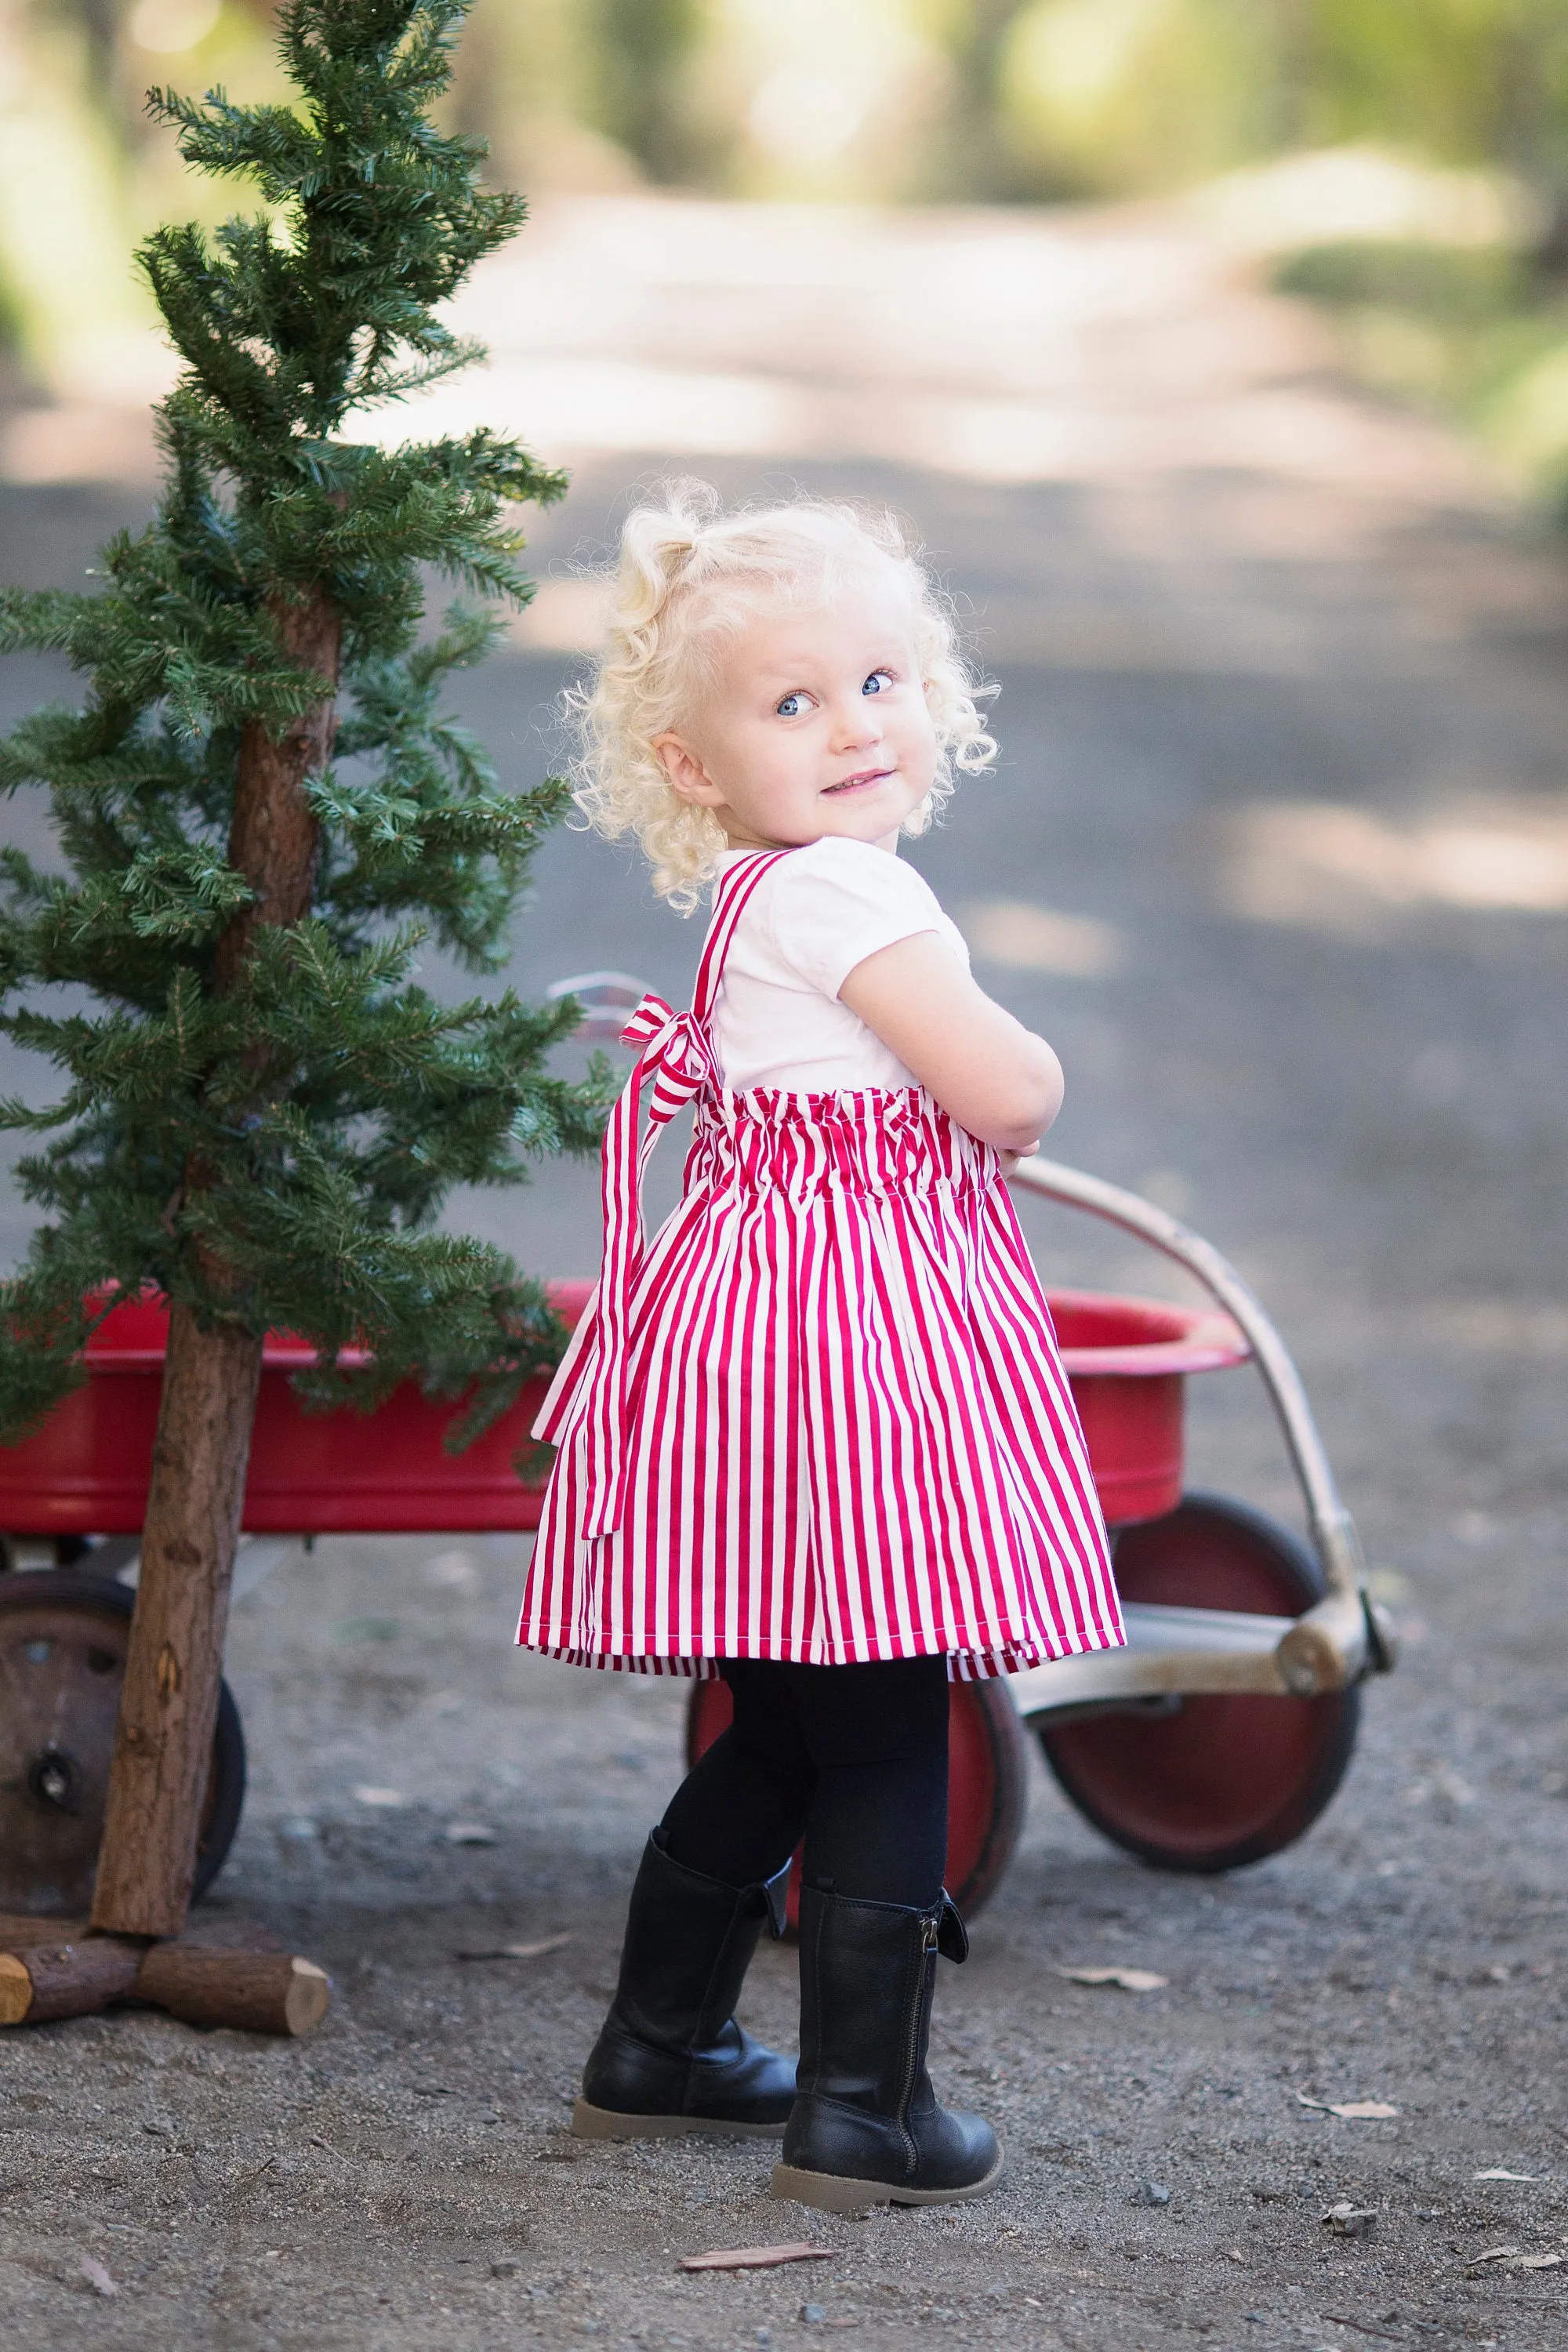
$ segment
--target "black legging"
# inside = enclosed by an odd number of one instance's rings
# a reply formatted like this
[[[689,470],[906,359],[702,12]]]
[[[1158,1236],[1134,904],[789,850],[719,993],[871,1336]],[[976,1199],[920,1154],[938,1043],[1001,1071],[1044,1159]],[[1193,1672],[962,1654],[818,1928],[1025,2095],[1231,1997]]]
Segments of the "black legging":
[[[809,1881],[838,1894],[927,1908],[942,1890],[946,1850],[949,1689],[945,1657],[940,1655],[889,1662],[831,1666],[726,1660],[721,1669],[733,1698],[733,1721],[693,1768],[669,1804],[663,1824],[672,1858],[736,1887],[766,1879],[781,1867],[805,1834],[804,1870]]]

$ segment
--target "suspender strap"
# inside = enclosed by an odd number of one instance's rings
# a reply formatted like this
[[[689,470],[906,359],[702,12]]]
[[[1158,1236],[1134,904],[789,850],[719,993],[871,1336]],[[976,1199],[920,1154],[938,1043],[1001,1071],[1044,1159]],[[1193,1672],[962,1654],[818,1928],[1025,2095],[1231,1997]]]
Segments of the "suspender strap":
[[[621,1043],[639,1048],[638,1062],[607,1123],[603,1151],[604,1262],[594,1312],[582,1328],[583,1352],[574,1343],[534,1432],[542,1440],[555,1441],[586,1379],[585,1476],[582,1533],[589,1540],[616,1530],[625,1509],[628,1339],[631,1302],[645,1251],[641,1199],[643,1172],[661,1129],[687,1102],[721,1084],[709,1026],[728,950],[741,916],[764,875],[786,851],[760,853],[728,870],[718,887],[714,918],[701,961],[690,1011],[678,1013],[657,993],[644,996],[621,1035]]]

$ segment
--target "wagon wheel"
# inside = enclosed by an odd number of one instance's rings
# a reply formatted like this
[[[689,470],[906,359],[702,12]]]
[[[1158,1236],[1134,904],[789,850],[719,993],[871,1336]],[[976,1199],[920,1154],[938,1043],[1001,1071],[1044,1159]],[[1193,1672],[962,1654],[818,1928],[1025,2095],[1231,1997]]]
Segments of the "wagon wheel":
[[[133,1594],[112,1581],[47,1570],[0,1576],[0,1911],[79,1916],[89,1909],[133,1606]],[[245,1790],[245,1748],[237,1709],[226,1683],[222,1685],[192,1899],[204,1894],[222,1866],[238,1822]]]
[[[973,1917],[993,1895],[1012,1857],[1023,1823],[1026,1801],[1027,1749],[1025,1733],[1012,1700],[998,1682],[987,1680],[950,1685],[950,1767],[947,1884],[959,1911],[967,1919]],[[688,1763],[693,1764],[729,1725],[731,1714],[731,1693],[718,1678],[696,1683],[689,1706],[687,1729]],[[791,1874],[788,1916],[792,1929],[798,1922],[799,1854]]]
[[[1258,1861],[1297,1840],[1329,1804],[1348,1766],[1357,1730],[1361,1694],[1353,1686],[1309,1698],[1245,1694],[1203,1695],[1152,1704],[1111,1706],[1053,1726],[1048,1715],[1036,1724],[1047,1764],[1071,1802],[1105,1835],[1148,1864],[1182,1872],[1215,1873]],[[1222,1609],[1247,1613],[1298,1615],[1324,1595],[1321,1568],[1300,1541],[1267,1517],[1221,1496],[1192,1494],[1164,1518],[1126,1528],[1115,1542],[1115,1576],[1123,1601]]]

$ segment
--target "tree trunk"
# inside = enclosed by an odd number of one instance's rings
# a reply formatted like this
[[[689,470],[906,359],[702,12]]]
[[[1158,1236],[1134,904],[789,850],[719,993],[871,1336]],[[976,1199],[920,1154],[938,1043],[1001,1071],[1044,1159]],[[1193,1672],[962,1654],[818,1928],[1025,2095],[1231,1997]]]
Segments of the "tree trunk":
[[[173,1309],[132,1623],[92,1911],[93,1927],[131,1936],[178,1936],[188,1906],[216,1723],[231,1569],[239,1528],[263,1342],[236,1323],[202,1328],[190,1307],[177,1303]]]
[[[237,1321],[202,1320],[178,1302],[172,1313],[137,1593],[92,1913],[94,1928],[132,1936],[177,1937],[185,1923],[214,1733],[233,1561],[240,1522],[263,1340]],[[258,927],[294,925],[310,910],[320,833],[304,785],[329,760],[335,724],[334,700],[326,698],[275,742],[254,722],[242,733],[228,857],[255,894],[217,942],[213,985],[225,993],[241,974]],[[274,606],[284,649],[300,667],[337,684],[342,623],[319,591],[301,603]],[[209,1250],[200,1259],[207,1286],[220,1298],[237,1287],[233,1272]],[[186,1170],[186,1195],[205,1190],[205,1171],[194,1164]],[[266,1064],[257,1062],[258,1102],[267,1099]]]

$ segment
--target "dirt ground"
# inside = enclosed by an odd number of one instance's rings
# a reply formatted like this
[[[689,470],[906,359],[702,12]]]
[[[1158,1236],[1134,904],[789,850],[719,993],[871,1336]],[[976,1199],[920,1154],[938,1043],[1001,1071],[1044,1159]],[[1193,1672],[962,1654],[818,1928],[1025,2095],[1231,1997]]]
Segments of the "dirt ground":
[[[1235,1257],[1284,1327],[1406,1648],[1398,1674],[1366,1691],[1361,1743],[1341,1797],[1300,1845],[1219,1880],[1150,1873],[1097,1837],[1036,1763],[1025,1840],[962,1970],[942,1968],[932,2057],[939,2090],[994,2117],[1010,2158],[997,2193],[971,2208],[839,2221],[771,2203],[757,2144],[575,2145],[565,2135],[575,2077],[606,1999],[636,1853],[681,1768],[682,1693],[523,1658],[509,1646],[524,1554],[515,1538],[333,1539],[290,1550],[237,1602],[228,1660],[252,1759],[246,1818],[209,1907],[260,1920],[332,1971],[333,2011],[310,2040],[285,2045],[127,2012],[8,2035],[0,2045],[0,2310],[16,2352],[521,2352],[531,2347],[932,2347],[952,2342],[1039,2352],[1373,2352],[1381,2345],[1548,2352],[1568,2341],[1568,2106],[1563,2098],[1568,1839],[1564,1209],[1568,927],[1563,569],[1439,434],[1355,395],[1298,313],[1254,296],[1192,230],[1131,216],[1035,227],[944,215],[900,226],[858,275],[853,247],[710,206],[584,207],[542,218],[533,277],[499,281],[480,326],[505,331],[490,395],[575,410],[578,488],[539,542],[552,593],[468,701],[511,774],[539,773],[552,701],[590,624],[572,564],[662,451],[741,491],[789,481],[891,498],[920,519],[1002,680],[1003,778],[970,786],[916,859],[967,928],[988,985],[1059,1045],[1069,1088],[1054,1150],[1174,1206]],[[512,972],[526,986],[596,963],[683,986],[697,946],[610,854],[564,833],[548,848]],[[133,436],[112,443],[120,475],[73,478],[32,415],[2,506],[15,577],[70,578],[104,525],[143,499]],[[1268,1415],[1239,1372],[1194,1395],[1193,1478],[1289,1517],[1293,1501]],[[518,1201],[467,1204],[543,1272],[593,1271],[592,1180],[557,1168]],[[1028,1214],[1048,1278],[1165,1292],[1158,1268],[1068,1218]],[[961,278],[975,238],[973,332],[898,341],[887,322],[921,269]],[[682,2254],[807,2237],[823,2258],[767,2273],[683,2275]],[[784,2043],[793,2034],[793,1955],[761,1953],[742,2014]],[[619,399],[668,423],[641,440],[610,411],[601,331],[566,293],[588,281],[615,328]],[[1142,1996],[1066,1981],[1076,1964],[1131,1964],[1169,1979]],[[0,682],[7,712],[28,707],[44,672],[17,663]],[[1372,2211],[1370,2234],[1338,2237],[1321,2217],[1340,2202]],[[1355,2121],[1305,2103],[1367,2100],[1397,2115]]]

